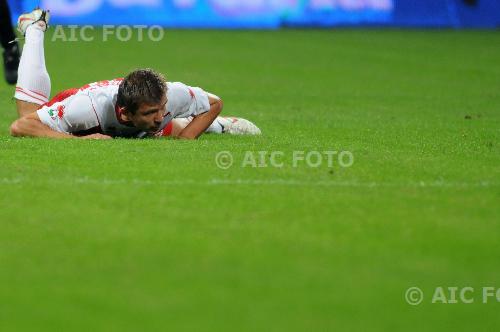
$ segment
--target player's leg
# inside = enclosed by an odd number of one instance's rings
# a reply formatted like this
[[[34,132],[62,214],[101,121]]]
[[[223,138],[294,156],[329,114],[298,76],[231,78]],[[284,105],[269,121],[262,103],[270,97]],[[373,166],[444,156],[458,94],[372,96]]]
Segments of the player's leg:
[[[44,43],[44,34],[47,28],[49,17],[48,12],[37,9],[30,13],[21,15],[18,21],[18,28],[25,36],[25,43],[22,54],[18,71],[18,80],[15,95],[18,113],[20,117],[34,112],[49,100],[51,87],[50,78],[45,66]]]
[[[20,55],[18,43],[14,41],[16,37],[13,30],[11,22],[11,17],[7,1],[5,0],[0,0],[0,43],[3,49],[3,54],[4,72],[5,78],[8,84],[15,84],[17,80],[17,72],[19,64],[19,59]]]

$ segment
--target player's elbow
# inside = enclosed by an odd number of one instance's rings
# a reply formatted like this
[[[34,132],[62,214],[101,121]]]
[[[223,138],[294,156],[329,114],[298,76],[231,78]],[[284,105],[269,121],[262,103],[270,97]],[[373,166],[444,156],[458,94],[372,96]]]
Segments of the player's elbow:
[[[15,137],[19,137],[23,136],[22,125],[20,122],[24,119],[18,119],[11,124],[10,129],[10,135]]]
[[[219,99],[220,110],[221,112],[224,106],[224,103],[222,99]]]
[[[18,137],[34,136],[32,131],[33,127],[32,119],[28,118],[28,116],[26,116],[16,120],[10,127],[10,132],[11,136]]]
[[[224,105],[224,103],[222,99],[218,99],[216,103],[215,102],[216,108],[215,106],[215,111],[217,114],[218,115],[222,112]]]

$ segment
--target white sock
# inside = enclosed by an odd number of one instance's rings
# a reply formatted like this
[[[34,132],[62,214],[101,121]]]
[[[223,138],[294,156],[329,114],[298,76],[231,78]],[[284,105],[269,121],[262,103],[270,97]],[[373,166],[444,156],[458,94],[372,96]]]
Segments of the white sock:
[[[25,43],[21,57],[20,64],[18,70],[18,80],[16,90],[14,97],[19,100],[41,105],[49,101],[51,86],[50,78],[45,66],[44,45],[44,31],[38,25],[32,25],[27,28],[25,38]]]

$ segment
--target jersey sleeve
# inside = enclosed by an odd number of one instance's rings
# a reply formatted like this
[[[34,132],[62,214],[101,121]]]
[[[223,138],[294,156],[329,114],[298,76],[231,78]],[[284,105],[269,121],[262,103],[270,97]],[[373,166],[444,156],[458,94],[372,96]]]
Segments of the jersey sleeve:
[[[198,87],[191,87],[179,82],[177,82],[170,85],[169,89],[170,89],[169,97],[173,105],[172,114],[173,118],[181,118],[200,115],[210,110],[210,104],[208,94],[202,89]]]
[[[75,134],[89,131],[100,127],[99,121],[90,97],[82,94],[73,96],[60,102],[57,102],[49,106],[44,106],[36,112],[37,113],[42,123],[46,125],[55,131],[70,134]]]

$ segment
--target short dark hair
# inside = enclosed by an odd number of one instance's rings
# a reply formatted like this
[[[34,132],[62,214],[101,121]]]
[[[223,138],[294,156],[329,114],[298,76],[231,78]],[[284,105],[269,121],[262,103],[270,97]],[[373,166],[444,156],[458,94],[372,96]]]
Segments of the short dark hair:
[[[139,69],[132,72],[124,78],[119,87],[117,99],[117,105],[126,109],[126,111],[134,115],[142,104],[158,104],[166,94],[166,81],[162,74],[158,73],[151,69]]]

